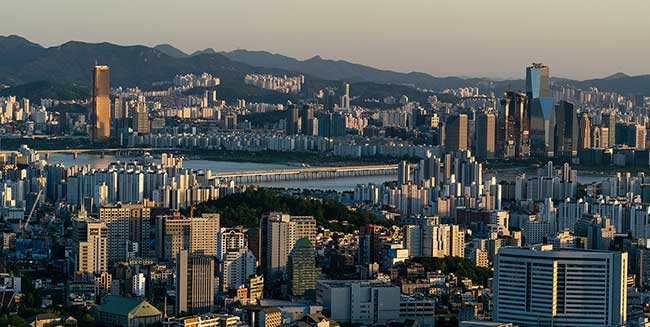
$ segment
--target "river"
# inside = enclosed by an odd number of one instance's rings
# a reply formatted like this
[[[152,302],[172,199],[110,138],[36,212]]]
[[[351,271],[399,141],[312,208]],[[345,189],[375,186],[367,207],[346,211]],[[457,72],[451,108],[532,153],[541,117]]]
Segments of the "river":
[[[372,183],[381,184],[387,181],[396,180],[396,176],[368,176],[364,177],[351,177],[332,179],[279,181],[259,183],[263,186],[281,188],[333,190],[340,192],[353,190],[356,185]],[[262,170],[292,169],[296,167],[287,164],[222,161],[216,161],[196,159],[184,159],[183,167],[196,170],[210,170],[214,172],[251,171]],[[54,153],[49,155],[48,163],[61,163],[68,167],[74,165],[88,165],[95,168],[104,168],[111,162],[133,160],[135,157],[120,157],[113,155],[105,155],[82,153],[75,159],[72,154],[62,153]],[[511,170],[503,172],[498,175],[498,181],[513,181],[517,175],[523,172],[530,176],[537,174],[535,169],[523,169],[521,170]],[[588,184],[605,180],[609,175],[597,175],[593,173],[584,173],[578,172],[578,182],[582,184]],[[484,179],[491,178],[495,172],[485,172]],[[159,162],[159,158],[154,160]]]
[[[357,184],[366,184],[370,183],[381,184],[387,181],[396,180],[396,176],[382,175],[376,176],[351,177],[332,179],[279,181],[261,183],[258,185],[277,188],[319,189],[320,190],[332,190],[340,192],[353,190]],[[286,164],[221,161],[216,161],[196,159],[184,159],[182,167],[197,170],[209,170],[216,172],[252,171],[265,170],[294,169],[297,167]],[[75,165],[88,165],[94,168],[105,168],[108,164],[119,161],[129,161],[135,159],[134,157],[120,157],[113,155],[106,155],[102,156],[97,154],[82,153],[75,159],[72,154],[60,153],[53,153],[49,155],[48,163],[53,164],[61,163],[68,167]],[[155,161],[160,162],[159,157]]]

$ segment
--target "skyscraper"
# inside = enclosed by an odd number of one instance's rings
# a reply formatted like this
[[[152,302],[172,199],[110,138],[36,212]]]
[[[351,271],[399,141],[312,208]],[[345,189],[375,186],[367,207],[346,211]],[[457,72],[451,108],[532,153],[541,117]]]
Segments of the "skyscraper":
[[[540,98],[528,99],[528,103],[530,115],[530,135],[531,153],[537,156],[542,156],[551,157],[554,155],[555,141],[555,132],[556,116],[553,97]]]
[[[476,121],[476,133],[475,131],[476,139],[475,146],[477,159],[493,159],[495,155],[495,147],[496,125],[496,118],[494,114],[485,112],[480,112]]]
[[[526,96],[532,99],[547,97],[551,96],[550,90],[549,73],[549,67],[541,63],[533,63],[532,65],[526,68]]]
[[[506,92],[505,96],[500,102],[497,136],[497,150],[500,157],[509,158],[528,158],[530,154],[529,125],[529,118],[527,110],[525,94],[514,92]]]
[[[468,141],[467,137],[468,129],[468,116],[465,114],[458,114],[456,115],[452,115],[447,118],[445,130],[445,146],[447,150],[452,151],[462,151],[467,149],[467,145]]]
[[[589,115],[586,113],[582,113],[579,120],[579,133],[578,146],[578,150],[590,149],[592,144],[591,139],[591,135],[592,131],[591,126],[591,121]]]
[[[300,238],[296,243],[289,257],[288,266],[288,274],[290,285],[290,292],[293,296],[311,299],[315,299],[315,291],[316,283],[320,275],[320,270],[316,265],[316,252],[314,246],[308,238]]]
[[[212,257],[199,255],[190,255],[188,250],[182,250],[178,254],[176,262],[176,314],[183,312],[194,314],[210,312],[213,308],[214,300],[214,260]]]
[[[532,154],[539,156],[553,156],[554,152],[554,130],[555,124],[554,105],[553,107],[554,100],[551,95],[550,90],[549,67],[539,63],[534,63],[526,69],[526,110],[529,114],[530,124],[530,150]]]
[[[340,113],[325,112],[323,113],[319,113],[317,117],[318,121],[318,136],[323,137],[335,137],[344,136],[346,133],[346,120],[344,115]]]
[[[601,127],[608,127],[608,136],[607,143],[609,147],[613,147],[616,143],[616,112],[613,108],[610,112],[606,112],[601,115]]]
[[[344,108],[350,108],[350,84],[348,83],[344,83],[344,94],[341,98],[341,107]]]
[[[300,115],[299,108],[294,105],[290,105],[288,109],[287,110],[287,114],[286,129],[287,135],[294,135],[299,133],[300,129],[299,125],[300,123]]]
[[[301,111],[301,116],[300,114],[301,122],[301,134],[305,135],[314,136],[315,134],[315,127],[314,110],[312,106],[308,105],[304,105]]]
[[[560,101],[556,106],[556,112],[555,155],[563,157],[573,157],[577,155],[578,145],[578,127],[577,114],[573,104],[565,101]]]
[[[619,326],[625,324],[627,313],[627,277],[628,255],[624,252],[562,250],[553,252],[552,245],[544,245],[531,248],[501,248],[496,256],[494,278],[494,304],[493,317],[496,322],[510,322],[522,327],[545,326]]]
[[[91,121],[90,135],[92,141],[107,141],[110,137],[110,121],[111,117],[110,108],[110,97],[109,66],[95,66],[93,69],[91,92],[92,90]]]

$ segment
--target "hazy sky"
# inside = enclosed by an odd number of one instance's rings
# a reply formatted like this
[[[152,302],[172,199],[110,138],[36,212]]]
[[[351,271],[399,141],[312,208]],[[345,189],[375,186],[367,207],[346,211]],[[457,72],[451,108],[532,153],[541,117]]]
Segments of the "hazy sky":
[[[439,76],[523,77],[525,64],[541,61],[551,66],[551,75],[581,79],[604,76],[621,71],[633,75],[650,73],[650,1],[646,0],[322,0],[26,0],[1,0],[0,35],[18,34],[45,46],[57,45],[69,40],[151,45],[169,43],[187,52],[212,47],[218,51],[242,48],[275,52],[303,59],[319,54],[324,58],[345,60],[398,71],[420,71]]]

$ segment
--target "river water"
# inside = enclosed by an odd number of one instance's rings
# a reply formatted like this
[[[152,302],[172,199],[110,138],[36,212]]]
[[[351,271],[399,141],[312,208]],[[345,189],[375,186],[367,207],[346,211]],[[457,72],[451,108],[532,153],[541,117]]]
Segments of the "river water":
[[[379,185],[387,181],[396,180],[396,176],[368,176],[366,177],[351,177],[332,179],[308,180],[279,181],[259,183],[263,186],[281,188],[315,189],[324,190],[334,190],[340,192],[353,190],[356,185],[372,183]],[[194,159],[184,159],[183,167],[196,170],[210,170],[214,172],[251,171],[264,170],[292,169],[296,167],[287,164],[221,161],[217,161]],[[88,165],[95,168],[103,168],[112,162],[121,161],[129,161],[135,159],[134,157],[120,157],[112,155],[105,155],[82,153],[75,159],[72,154],[60,153],[54,153],[49,155],[48,163],[61,163],[68,167],[75,165]],[[503,172],[497,176],[498,182],[503,180],[512,182],[518,174],[525,173],[533,177],[536,173],[533,169]],[[582,184],[588,184],[605,180],[609,175],[582,174],[578,173],[578,182]],[[484,179],[491,178],[495,173],[485,172]]]
[[[281,188],[316,189],[323,190],[332,190],[340,192],[353,190],[356,185],[372,183],[377,184],[381,184],[387,181],[396,180],[396,176],[379,176],[351,177],[332,179],[280,181],[259,183],[262,186]],[[226,161],[217,161],[194,159],[183,159],[183,167],[196,170],[209,170],[216,172],[252,171],[265,170],[294,169],[297,167],[286,164],[270,163],[238,162]],[[68,167],[75,165],[88,165],[94,168],[105,168],[108,164],[119,161],[125,162],[135,159],[134,157],[120,157],[112,155],[104,155],[103,157],[97,154],[80,153],[75,160],[72,154],[60,153],[53,153],[49,155],[48,163],[53,164],[61,163]],[[159,158],[155,161],[159,162]]]

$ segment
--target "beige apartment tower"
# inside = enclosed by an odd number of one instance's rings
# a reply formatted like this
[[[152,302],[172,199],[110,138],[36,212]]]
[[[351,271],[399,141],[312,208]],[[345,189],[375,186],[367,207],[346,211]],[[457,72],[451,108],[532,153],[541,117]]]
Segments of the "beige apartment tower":
[[[91,141],[96,142],[100,142],[107,141],[110,137],[110,121],[111,117],[110,94],[109,71],[109,66],[94,66],[92,74],[92,83],[91,87],[92,93],[92,100],[90,116],[91,119],[90,134]]]
[[[75,240],[74,245],[75,249],[75,269],[76,273],[85,274],[91,273],[98,274],[107,270],[108,265],[107,258],[107,228],[105,223],[90,219],[88,220],[74,220],[74,224],[76,228]]]

